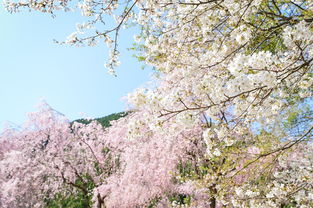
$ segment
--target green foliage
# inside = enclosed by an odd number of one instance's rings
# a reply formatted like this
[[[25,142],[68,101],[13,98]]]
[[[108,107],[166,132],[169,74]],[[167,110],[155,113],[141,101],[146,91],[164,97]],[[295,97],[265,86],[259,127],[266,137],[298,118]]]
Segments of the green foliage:
[[[299,114],[299,112],[291,112],[287,118],[286,123],[285,121],[285,126],[287,127],[291,127],[296,121]]]
[[[79,193],[62,194],[60,193],[56,195],[53,199],[50,199],[46,200],[46,208],[84,208],[91,207],[91,201],[90,197],[86,198],[82,192],[77,192]]]
[[[149,208],[155,208],[160,200],[161,198],[158,197],[150,201],[150,204],[146,207]]]
[[[290,204],[282,205],[283,208],[293,208],[297,207],[297,203],[294,201],[292,202],[288,203]]]
[[[99,122],[103,127],[109,127],[111,126],[110,121],[117,120],[128,115],[131,112],[120,112],[118,113],[114,113],[104,117],[93,119]],[[78,122],[84,124],[88,124],[92,122],[94,120],[81,119],[79,119],[72,122]]]
[[[175,203],[175,204],[179,205],[183,205],[185,204],[190,205],[191,201],[191,197],[187,195],[181,194],[175,194],[169,197],[169,201],[173,203],[174,201]]]
[[[309,128],[312,125],[313,121],[313,106],[312,102],[303,101],[298,103],[291,108],[287,111],[285,112],[286,118],[283,123],[283,128],[287,131],[291,133],[296,135],[300,132],[304,130]]]
[[[175,194],[171,194],[168,196],[168,200],[172,203],[175,203],[177,205],[190,205],[191,201],[191,196],[187,195],[174,193]],[[158,203],[161,199],[162,198],[158,197],[152,200],[151,200],[147,207],[148,208],[155,208],[158,204]]]
[[[78,180],[74,183],[79,187],[83,187],[84,189],[85,190],[77,188],[75,190],[64,193],[60,193],[56,194],[53,198],[48,198],[44,200],[46,204],[45,208],[90,208],[92,205],[92,196],[91,192],[95,186],[91,179],[88,175],[81,177],[85,181],[79,180]],[[74,187],[70,187],[71,189]]]

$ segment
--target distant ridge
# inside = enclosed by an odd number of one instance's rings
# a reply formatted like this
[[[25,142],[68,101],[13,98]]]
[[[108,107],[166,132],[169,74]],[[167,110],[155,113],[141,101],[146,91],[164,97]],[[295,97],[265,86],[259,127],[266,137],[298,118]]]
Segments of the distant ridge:
[[[110,121],[117,120],[120,118],[127,116],[131,112],[121,112],[117,113],[114,113],[107,116],[102,117],[94,119],[79,119],[72,121],[75,122],[76,122],[84,124],[88,124],[95,120],[99,122],[102,126],[106,127],[110,127],[111,126]]]

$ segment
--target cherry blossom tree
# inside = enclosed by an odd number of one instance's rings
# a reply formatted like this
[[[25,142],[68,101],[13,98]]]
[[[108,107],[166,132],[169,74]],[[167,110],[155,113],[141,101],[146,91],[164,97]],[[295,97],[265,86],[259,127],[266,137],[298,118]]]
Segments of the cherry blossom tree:
[[[80,194],[83,207],[90,207],[91,203],[92,189],[109,175],[115,171],[117,160],[106,147],[106,141],[105,137],[106,131],[101,125],[96,122],[92,122],[88,124],[75,123],[71,123],[62,115],[52,109],[47,104],[43,104],[37,112],[29,114],[29,121],[20,129],[13,131],[12,130],[4,132],[1,138],[2,149],[6,149],[1,153],[1,196],[0,200],[3,207],[41,207],[48,206],[57,197],[64,197],[73,196]]]
[[[121,1],[107,0],[62,1],[36,0],[19,2],[8,0],[4,2],[8,11],[16,12],[23,8],[54,14],[59,10],[69,11],[77,7],[86,18],[86,22],[77,25],[77,31],[70,35],[62,44],[94,46],[102,38],[112,49],[107,67],[110,73],[115,74],[114,68],[118,65],[118,41],[120,30],[133,24],[141,29],[135,38],[135,47],[138,59],[155,68],[154,87],[141,88],[128,95],[128,101],[134,113],[114,123],[103,137],[97,127],[74,127],[74,133],[83,129],[83,136],[75,137],[68,127],[61,128],[45,121],[41,131],[33,131],[33,136],[24,138],[43,138],[36,145],[44,150],[49,132],[37,137],[38,132],[52,128],[57,138],[77,138],[71,145],[70,151],[63,151],[56,166],[64,172],[62,185],[52,181],[46,184],[49,189],[56,189],[66,183],[74,183],[76,176],[71,173],[76,169],[91,176],[95,180],[93,192],[93,206],[98,207],[231,207],[312,207],[313,192],[312,151],[312,95],[313,75],[312,71],[313,49],[313,2],[309,0],[167,0],[160,1],[148,0]],[[117,159],[98,175],[89,160],[100,165],[107,161],[102,147],[107,147]],[[1,158],[13,158],[9,154],[19,157],[23,155],[23,151],[13,145],[8,153]],[[72,161],[70,168],[64,160],[77,151],[81,153],[79,159]],[[99,138],[93,145],[86,142],[84,134]],[[115,27],[106,27],[110,21],[111,17],[117,22]],[[80,151],[79,139],[87,150]],[[6,164],[12,164],[5,159],[1,160]],[[11,184],[17,183],[12,176]],[[60,149],[69,145],[65,143]]]

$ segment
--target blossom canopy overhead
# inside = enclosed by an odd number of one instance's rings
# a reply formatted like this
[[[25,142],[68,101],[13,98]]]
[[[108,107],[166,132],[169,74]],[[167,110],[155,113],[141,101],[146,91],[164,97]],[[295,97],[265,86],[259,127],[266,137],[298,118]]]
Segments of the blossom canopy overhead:
[[[83,192],[88,206],[100,207],[211,207],[252,207],[295,207],[308,208],[313,206],[313,146],[312,142],[313,122],[312,100],[313,80],[312,66],[313,56],[313,1],[309,0],[153,0],[134,0],[115,1],[111,0],[55,1],[47,0],[17,1],[5,0],[7,11],[16,12],[24,8],[53,14],[59,10],[69,11],[77,7],[86,18],[86,22],[77,25],[77,29],[63,44],[92,46],[103,41],[112,49],[107,66],[110,73],[115,74],[114,68],[119,64],[119,33],[121,29],[135,25],[141,29],[135,38],[134,48],[137,58],[155,69],[154,86],[138,89],[128,95],[128,100],[133,112],[126,117],[112,123],[111,127],[103,129],[95,123],[83,125],[64,123],[54,116],[52,120],[43,115],[42,126],[23,129],[21,134],[10,133],[4,134],[2,144],[8,147],[1,154],[1,164],[14,170],[25,165],[30,168],[22,173],[33,177],[38,176],[38,183],[45,184],[47,188],[44,192],[36,186],[19,186],[32,180],[1,171],[1,186],[10,191],[11,195],[0,192],[0,203],[5,207],[19,207],[33,201],[40,207],[46,206],[48,200],[54,200],[59,192],[66,196],[69,185]],[[43,196],[25,201],[27,194],[26,187],[41,192]],[[22,142],[37,138],[37,146],[15,144],[16,139]],[[58,152],[53,151],[52,143],[45,143],[47,137],[57,141]],[[23,157],[22,164],[11,165],[12,158]],[[17,187],[25,187],[24,192],[16,192]],[[116,25],[108,24],[111,17],[116,21]],[[53,152],[43,155],[41,151],[49,151],[50,145]],[[56,163],[57,157],[59,165],[52,167],[47,165]],[[28,165],[36,162],[38,156],[40,165]],[[10,204],[18,202],[23,205]]]

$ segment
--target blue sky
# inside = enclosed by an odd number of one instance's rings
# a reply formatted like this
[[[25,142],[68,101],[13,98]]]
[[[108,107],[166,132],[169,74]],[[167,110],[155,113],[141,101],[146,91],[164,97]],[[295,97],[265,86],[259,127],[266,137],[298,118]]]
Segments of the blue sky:
[[[108,50],[104,43],[96,47],[77,47],[63,46],[53,43],[53,39],[63,40],[75,30],[75,25],[81,17],[72,13],[61,14],[53,19],[50,15],[33,12],[23,12],[16,14],[9,14],[0,5],[0,24],[1,28],[0,37],[0,125],[8,121],[20,125],[26,118],[26,113],[35,110],[35,106],[44,98],[53,108],[64,114],[72,120],[80,118],[82,112],[91,117],[98,117],[125,110],[125,105],[121,98],[143,84],[148,80],[151,71],[141,69],[142,63],[138,63],[136,59],[132,57],[133,52],[125,49],[131,47],[135,29],[127,31],[122,37],[120,44],[121,52],[121,65],[117,70],[118,77],[114,77],[108,74],[104,64],[108,55]]]

